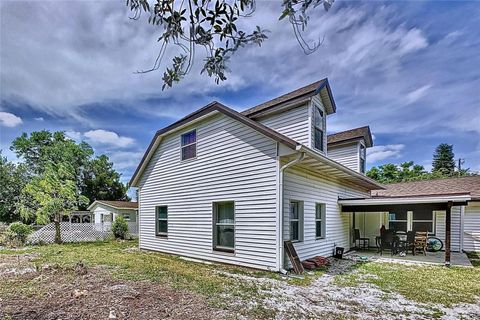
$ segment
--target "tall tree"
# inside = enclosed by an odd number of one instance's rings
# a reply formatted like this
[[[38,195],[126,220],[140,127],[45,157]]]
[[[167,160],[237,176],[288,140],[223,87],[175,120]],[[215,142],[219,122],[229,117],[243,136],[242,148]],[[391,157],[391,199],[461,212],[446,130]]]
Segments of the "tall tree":
[[[442,143],[436,147],[434,154],[433,153],[432,171],[441,174],[445,176],[453,176],[455,169],[455,163],[453,149],[453,145],[445,144],[447,143]]]
[[[7,160],[7,158],[3,156],[0,149],[0,221],[6,222],[8,223],[21,220],[21,216],[16,211],[16,205],[20,198],[21,191],[28,181],[29,177],[27,174],[26,166],[22,164],[15,164]]]
[[[113,165],[108,161],[108,157],[104,156],[93,158],[93,150],[91,146],[85,142],[76,143],[74,140],[68,138],[64,132],[52,132],[44,130],[43,131],[33,132],[29,135],[25,133],[12,142],[11,150],[15,152],[18,157],[24,159],[29,173],[33,176],[42,175],[50,164],[57,165],[63,163],[68,163],[72,169],[77,188],[92,202],[97,199],[108,200],[122,200],[127,199],[126,194],[127,187],[120,182],[120,174],[113,169]],[[87,205],[81,204],[79,209],[86,209]]]
[[[267,31],[258,26],[251,30],[242,30],[242,26],[246,25],[243,20],[253,15],[255,11],[257,0],[188,0],[184,1],[166,0],[127,0],[127,5],[133,13],[132,19],[139,20],[143,12],[149,16],[147,22],[161,30],[158,40],[160,46],[159,51],[152,68],[143,72],[148,72],[159,69],[167,52],[172,52],[168,45],[173,45],[174,53],[171,67],[167,67],[163,76],[163,88],[181,80],[191,69],[197,52],[206,54],[201,72],[215,78],[216,83],[226,80],[226,74],[228,61],[237,50],[248,45],[261,45],[267,38]],[[321,45],[321,41],[308,43],[302,35],[307,27],[311,12],[321,4],[327,11],[332,5],[335,0],[283,0],[279,12],[279,20],[287,19],[293,29],[293,34],[306,54],[312,53]]]
[[[39,224],[45,224],[53,220],[55,225],[55,243],[62,243],[61,236],[60,224],[63,215],[67,215],[88,203],[88,198],[80,194],[80,191],[76,184],[75,177],[75,171],[72,165],[67,163],[61,163],[55,164],[51,163],[46,165],[42,174],[34,177],[23,189],[23,197],[19,204],[19,211],[26,220],[34,217]]]
[[[102,155],[90,161],[85,171],[83,183],[82,194],[89,198],[90,202],[97,200],[130,200],[126,194],[128,187],[120,182],[121,175],[113,169],[113,164],[106,155]]]

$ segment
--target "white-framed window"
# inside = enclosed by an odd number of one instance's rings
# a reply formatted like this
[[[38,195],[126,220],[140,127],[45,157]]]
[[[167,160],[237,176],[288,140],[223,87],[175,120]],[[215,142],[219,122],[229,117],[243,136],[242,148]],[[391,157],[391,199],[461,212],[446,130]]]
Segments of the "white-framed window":
[[[303,203],[300,201],[290,201],[290,241],[303,241]]]
[[[181,159],[184,160],[192,159],[196,157],[196,145],[197,139],[196,134],[196,130],[192,130],[190,131],[185,133],[181,135]]]
[[[391,229],[397,231],[403,231],[407,232],[408,230],[408,216],[407,211],[401,211],[397,212],[389,212],[389,229]]]
[[[318,239],[325,238],[325,234],[326,230],[325,226],[326,224],[326,205],[323,203],[316,203],[315,206],[315,222],[316,238]]]
[[[213,249],[219,251],[234,252],[235,242],[235,205],[233,201],[227,201],[223,202],[213,202]]]
[[[168,207],[166,206],[157,206],[155,209],[155,225],[156,235],[159,236],[167,236],[168,234]]]
[[[130,215],[131,214],[123,214],[123,216],[126,221],[130,221],[131,220]]]
[[[412,214],[412,219],[411,230],[416,232],[417,231],[422,232],[435,233],[435,231],[434,214],[432,210],[428,210],[424,211],[414,211]]]
[[[366,169],[366,147],[362,144],[360,144],[359,161],[360,171],[361,173],[365,173]]]
[[[325,132],[324,123],[324,114],[320,107],[314,105],[313,110],[313,126],[314,134],[313,132],[314,138],[314,148],[323,152],[324,150],[324,130]]]

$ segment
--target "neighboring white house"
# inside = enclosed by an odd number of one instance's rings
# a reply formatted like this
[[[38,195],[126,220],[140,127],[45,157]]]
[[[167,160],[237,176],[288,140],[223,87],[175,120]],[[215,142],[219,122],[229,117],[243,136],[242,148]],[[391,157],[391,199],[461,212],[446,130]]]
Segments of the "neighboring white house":
[[[129,225],[129,229],[130,233],[136,234],[138,231],[138,202],[121,201],[117,201],[95,200],[87,209],[92,213],[94,220],[94,224],[101,226],[109,227],[114,220],[115,220],[117,216],[123,216]]]
[[[319,81],[239,113],[217,102],[213,102],[156,133],[129,184],[138,188],[139,218],[139,245],[141,249],[155,250],[195,258],[277,271],[288,266],[283,247],[285,240],[292,240],[301,260],[318,255],[330,256],[337,245],[349,249],[352,243],[351,231],[355,220],[353,211],[346,212],[340,202],[350,199],[362,200],[371,198],[371,191],[385,189],[382,185],[364,175],[366,156],[365,149],[372,146],[370,128],[364,127],[350,130],[327,137],[327,117],[337,111],[327,78]],[[453,199],[442,198],[435,208],[442,209]],[[464,197],[460,200],[454,199],[453,205],[464,204],[471,198]]]

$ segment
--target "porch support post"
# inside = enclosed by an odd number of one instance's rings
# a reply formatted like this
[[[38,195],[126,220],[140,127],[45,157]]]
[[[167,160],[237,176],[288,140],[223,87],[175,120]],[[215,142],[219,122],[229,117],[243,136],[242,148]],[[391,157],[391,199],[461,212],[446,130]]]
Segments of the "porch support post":
[[[451,208],[453,204],[450,200],[447,204],[446,212],[445,229],[445,266],[449,267],[451,263]]]

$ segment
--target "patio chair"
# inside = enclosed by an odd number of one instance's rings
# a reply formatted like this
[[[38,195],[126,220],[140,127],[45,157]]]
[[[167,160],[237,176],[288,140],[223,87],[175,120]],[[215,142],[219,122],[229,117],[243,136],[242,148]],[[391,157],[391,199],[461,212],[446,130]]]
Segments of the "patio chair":
[[[415,232],[413,231],[408,231],[406,235],[406,241],[405,248],[406,246],[406,250],[407,254],[409,249],[413,250],[412,251],[412,254],[415,255]]]
[[[360,249],[361,248],[365,250],[369,248],[370,245],[369,242],[370,239],[366,237],[361,237],[360,234],[360,230],[358,229],[354,229],[354,239],[355,247]],[[358,246],[357,244],[358,241]]]
[[[414,251],[415,251],[419,250],[423,252],[424,255],[426,255],[427,247],[427,242],[428,232],[421,232],[417,231],[415,234]]]
[[[381,235],[380,244],[380,255],[383,255],[383,250],[387,249],[391,251],[391,255],[393,255],[395,251],[395,247],[394,234],[392,230],[387,230]]]

